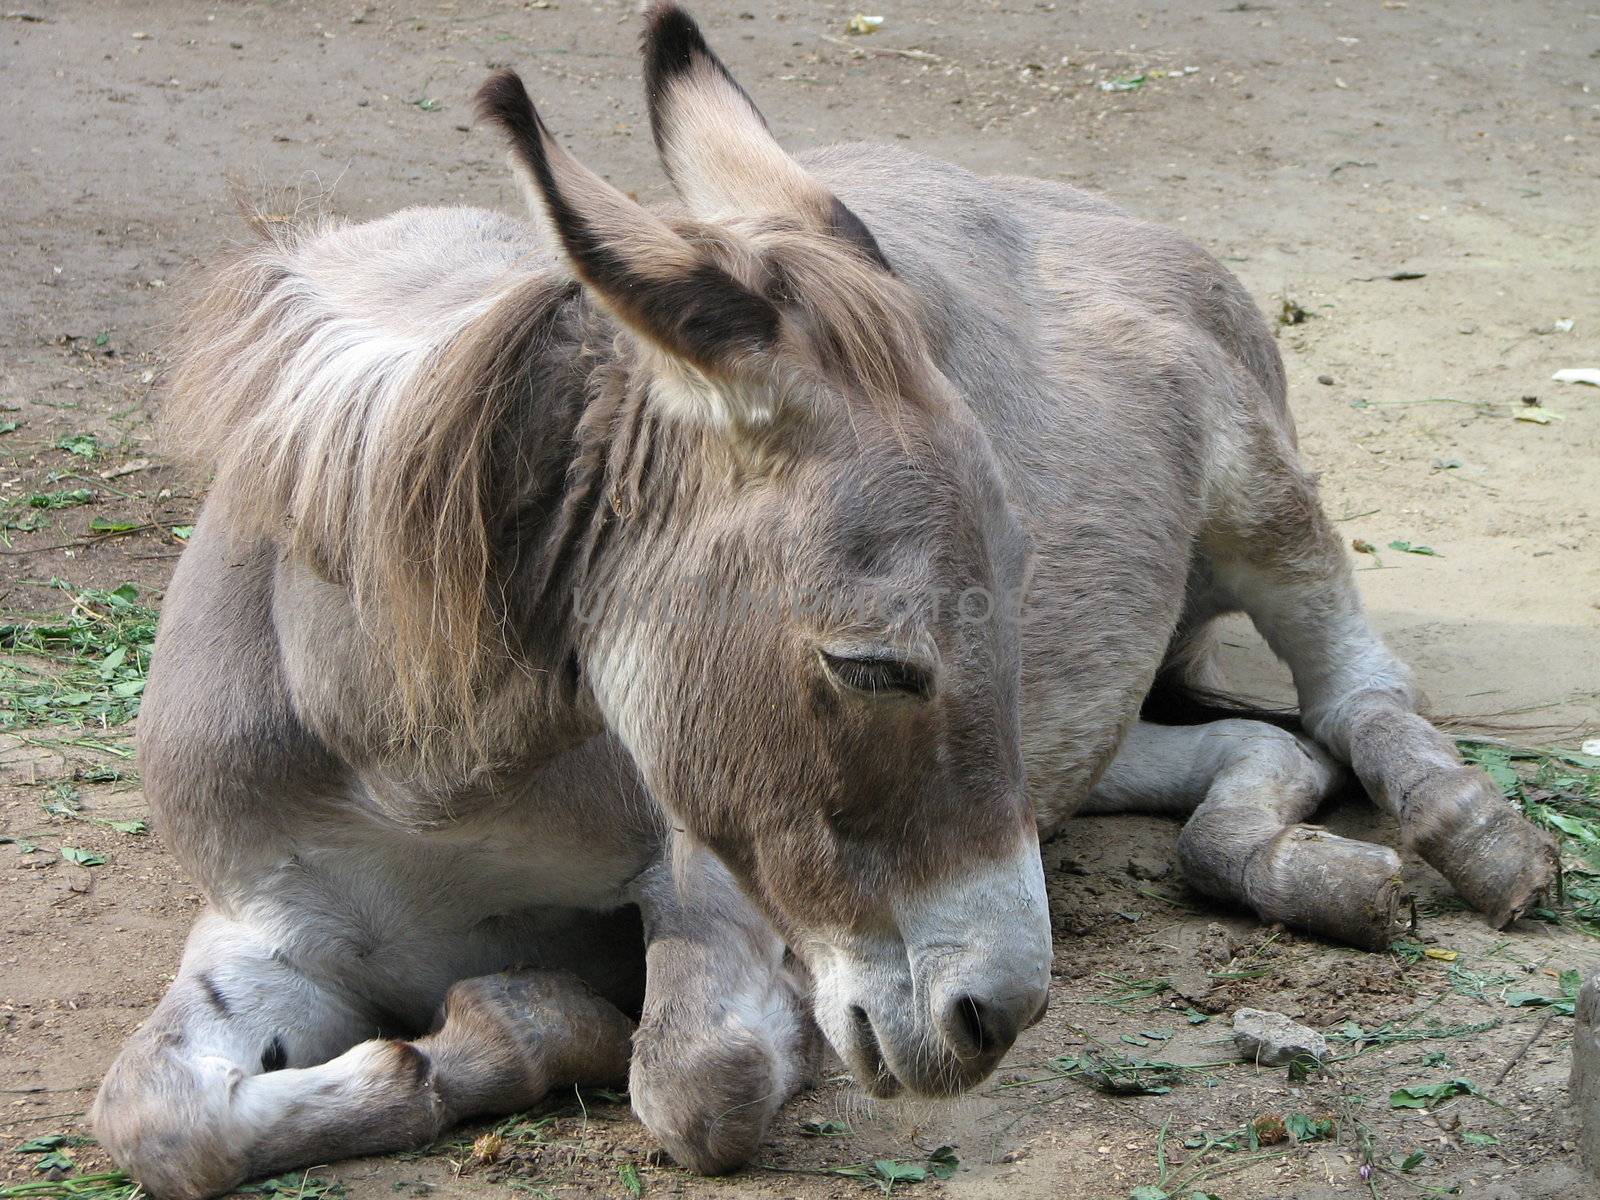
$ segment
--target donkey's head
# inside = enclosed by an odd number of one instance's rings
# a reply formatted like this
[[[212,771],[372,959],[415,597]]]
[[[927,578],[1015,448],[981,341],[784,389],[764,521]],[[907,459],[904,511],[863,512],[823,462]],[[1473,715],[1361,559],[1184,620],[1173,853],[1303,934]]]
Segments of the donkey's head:
[[[1029,556],[1028,539],[1009,510],[990,444],[933,360],[912,295],[861,220],[778,146],[756,109],[681,10],[659,5],[650,15],[645,48],[652,131],[689,216],[667,218],[642,208],[573,160],[546,131],[515,74],[496,75],[479,95],[484,113],[510,134],[514,164],[579,282],[618,326],[614,398],[606,410],[600,507],[611,511],[579,599],[583,674],[608,722],[628,746],[652,792],[690,839],[716,854],[767,911],[814,976],[818,1020],[834,1045],[870,1089],[945,1094],[979,1082],[1044,1006],[1050,959],[1049,925],[1032,812],[1024,794],[1019,745],[1017,612]]]

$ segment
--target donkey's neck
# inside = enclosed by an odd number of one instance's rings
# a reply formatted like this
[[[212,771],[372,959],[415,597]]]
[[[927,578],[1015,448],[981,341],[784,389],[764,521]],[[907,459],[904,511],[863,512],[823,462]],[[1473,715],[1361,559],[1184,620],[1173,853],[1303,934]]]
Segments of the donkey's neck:
[[[506,515],[495,535],[502,567],[506,627],[513,654],[538,694],[537,711],[523,713],[542,756],[549,757],[606,727],[596,687],[617,686],[618,679],[595,679],[596,673],[624,671],[640,677],[649,664],[629,652],[667,566],[695,526],[703,484],[735,468],[718,439],[697,423],[663,412],[650,400],[650,371],[608,316],[577,295],[531,370],[528,407],[507,414],[505,465],[497,468],[498,510]]]

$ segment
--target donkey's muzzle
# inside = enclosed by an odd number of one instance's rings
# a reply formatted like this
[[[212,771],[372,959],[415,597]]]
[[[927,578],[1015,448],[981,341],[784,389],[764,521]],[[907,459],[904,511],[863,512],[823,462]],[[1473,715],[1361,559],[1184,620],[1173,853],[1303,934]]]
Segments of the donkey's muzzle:
[[[895,931],[812,946],[815,1010],[819,1025],[865,1089],[880,1097],[904,1090],[927,1097],[951,1096],[983,1082],[1023,1032],[1043,1015],[1047,1003],[1052,961],[1051,928],[1037,841],[1030,828],[1011,857],[969,866],[936,885],[894,899]]]

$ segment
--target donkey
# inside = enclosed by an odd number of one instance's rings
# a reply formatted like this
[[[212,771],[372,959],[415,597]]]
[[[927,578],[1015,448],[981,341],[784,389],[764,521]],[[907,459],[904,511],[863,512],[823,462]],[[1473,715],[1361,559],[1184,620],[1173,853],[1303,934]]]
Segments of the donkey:
[[[1411,845],[1498,927],[1520,915],[1552,877],[1553,850],[1418,712],[1411,676],[1368,627],[1345,555],[1299,462],[1275,341],[1240,285],[1197,246],[1060,183],[976,176],[900,149],[853,146],[789,156],[686,14],[664,3],[648,12],[643,46],[651,129],[683,210],[646,210],[579,164],[547,131],[515,74],[491,77],[480,110],[505,136],[538,226],[472,209],[411,209],[365,225],[261,223],[261,240],[219,270],[187,320],[171,414],[215,474],[211,495],[168,591],[141,723],[143,774],[153,813],[206,899],[171,988],[109,1070],[91,1117],[110,1153],[157,1198],[211,1196],[259,1173],[426,1143],[455,1121],[528,1107],[554,1087],[628,1078],[634,1110],[678,1163],[708,1173],[746,1162],[778,1106],[813,1075],[823,1034],[868,1092],[948,1095],[981,1081],[1045,1005],[1053,950],[1038,845],[1077,812],[1189,813],[1178,848],[1186,879],[1203,894],[1359,947],[1385,944],[1403,883],[1397,854],[1304,824],[1350,769]],[[1295,677],[1299,731],[1237,717],[1186,726],[1140,719],[1147,698],[1215,683],[1214,619],[1245,610]]]

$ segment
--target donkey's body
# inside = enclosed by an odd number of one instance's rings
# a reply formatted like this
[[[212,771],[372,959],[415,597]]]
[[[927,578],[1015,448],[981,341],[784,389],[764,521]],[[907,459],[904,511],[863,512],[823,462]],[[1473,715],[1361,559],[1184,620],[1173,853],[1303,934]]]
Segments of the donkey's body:
[[[387,413],[479,325],[519,343],[516,362],[493,377],[527,382],[494,411],[488,511],[517,514],[491,528],[511,651],[485,684],[469,754],[422,755],[394,736],[403,700],[385,646],[338,569],[293,550],[304,530],[249,523],[250,497],[216,495],[172,581],[141,724],[144,778],[159,823],[209,899],[174,987],[113,1068],[95,1107],[100,1135],[157,1195],[207,1195],[256,1172],[419,1143],[461,1117],[526,1106],[551,1086],[616,1076],[630,1056],[628,1014],[643,1013],[631,1050],[634,1106],[681,1162],[725,1170],[749,1155],[775,1106],[808,1076],[814,1043],[806,981],[772,930],[760,873],[709,824],[685,840],[653,794],[634,769],[661,735],[630,717],[629,694],[657,687],[662,657],[637,618],[558,638],[546,628],[567,568],[521,547],[553,543],[605,586],[644,594],[674,556],[717,558],[721,528],[764,499],[753,489],[720,506],[707,497],[739,463],[705,456],[705,429],[637,392],[594,415],[617,367],[618,328],[529,226],[472,210],[411,210],[376,223],[281,239],[235,271],[213,371],[243,388],[228,356],[260,355],[259,416],[281,427],[303,421],[295,450],[358,464]],[[1547,874],[1546,849],[1416,715],[1405,673],[1367,629],[1341,550],[1298,463],[1272,336],[1237,282],[1196,245],[1065,186],[1029,180],[990,180],[901,151],[853,146],[811,153],[800,162],[859,217],[910,294],[932,361],[970,408],[1035,557],[1020,640],[1020,744],[1032,810],[1046,835],[1083,806],[1199,811],[1182,844],[1186,873],[1201,890],[1363,945],[1386,937],[1400,868],[1394,854],[1297,825],[1335,785],[1343,759],[1468,897],[1501,923],[1519,911]],[[1136,721],[1159,670],[1204,682],[1209,620],[1244,607],[1296,673],[1308,738],[1247,721],[1172,730]],[[882,976],[882,1004],[836,993],[833,951],[798,931],[786,939],[821,981],[814,1003],[825,1031],[869,1086],[898,1072],[895,1023],[943,978]],[[971,1011],[958,1086],[988,1071],[1029,1014],[962,999]],[[902,936],[912,965],[968,953],[938,928]],[[975,870],[971,910],[1025,903]],[[691,692],[677,692],[682,739],[709,738]],[[761,712],[724,714],[733,745]],[[809,530],[777,525],[803,558]],[[441,1027],[418,1039],[453,984]],[[757,762],[734,775],[763,788]]]

